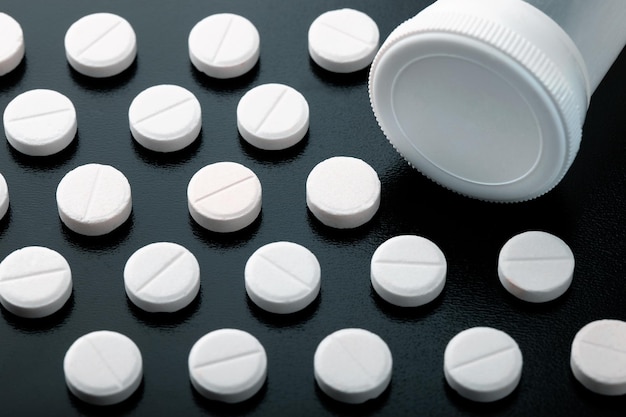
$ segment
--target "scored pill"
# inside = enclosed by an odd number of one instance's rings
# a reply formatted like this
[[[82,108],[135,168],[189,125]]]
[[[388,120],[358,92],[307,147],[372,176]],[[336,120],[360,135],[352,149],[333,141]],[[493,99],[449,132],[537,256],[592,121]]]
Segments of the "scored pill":
[[[76,71],[84,75],[96,78],[102,78],[117,75],[129,67],[135,59],[137,50],[135,33],[130,23],[120,16],[109,13],[95,13],[83,17],[72,24],[66,33],[64,41],[66,56],[69,63]]]
[[[158,152],[172,152],[180,150],[191,144],[197,138],[201,128],[201,106],[195,95],[185,88],[174,85],[157,85],[144,90],[132,101],[128,111],[130,129],[134,139],[145,148]]]
[[[303,246],[290,242],[274,242],[257,249],[248,260],[245,266],[245,286],[247,294],[254,303],[261,308],[272,313],[287,314],[301,310],[310,304],[319,295],[320,287],[321,268],[315,255]]]
[[[309,53],[313,61],[321,67],[329,71],[339,73],[348,73],[360,70],[368,66],[373,60],[379,45],[379,31],[375,22],[365,13],[352,9],[345,8],[326,12],[314,20],[310,26],[308,34],[308,45]]]
[[[56,91],[43,89],[34,89],[21,94],[14,98],[7,106],[3,115],[4,130],[7,140],[11,146],[21,153],[31,156],[46,156],[54,154],[66,148],[73,140],[77,131],[77,121],[76,112],[72,102],[64,95]]]
[[[194,174],[189,183],[187,190],[188,206],[190,214],[197,223],[208,230],[221,233],[233,232],[244,228],[249,225],[257,218],[261,211],[262,195],[261,183],[255,174],[248,168],[240,164],[232,162],[219,162],[204,167]]]
[[[235,403],[247,400],[259,391],[265,382],[267,374],[267,356],[264,348],[256,338],[248,333],[237,329],[221,329],[210,332],[198,340],[191,349],[188,360],[189,375],[192,384],[199,393],[208,399],[222,401],[228,403]]]
[[[378,247],[372,256],[371,265],[371,283],[378,295],[389,303],[403,307],[414,307],[423,305],[432,301],[441,293],[445,285],[447,266],[445,256],[434,243],[420,236],[404,235],[391,238]]]
[[[393,362],[391,353],[386,343],[378,335],[363,329],[349,328],[336,331],[322,340],[315,351],[314,360],[314,376],[321,390],[330,397],[338,401],[353,404],[358,404],[377,397],[383,393],[389,384],[391,379]]]
[[[131,301],[140,308],[149,312],[175,312],[189,305],[198,294],[200,286],[200,270],[198,262],[194,255],[183,246],[168,242],[157,242],[145,246],[137,250],[128,260],[124,269],[124,280],[126,293]]]
[[[616,396],[626,394],[626,322],[618,320],[599,320],[586,324],[574,337],[571,348],[570,365],[575,378],[588,389],[598,394]]]
[[[63,363],[66,384],[71,392],[81,400],[94,405],[111,405],[123,401],[132,395],[140,385],[143,373],[143,366],[141,353],[135,343],[128,337],[119,333],[105,330],[88,333],[77,339],[66,352]]]
[[[566,292],[572,281],[575,263],[574,256],[568,245],[557,237],[548,233],[539,231],[529,231],[517,235],[510,239],[503,247],[500,252],[498,262],[498,274],[500,281],[506,290],[516,297],[528,302],[538,303],[554,300]]]
[[[72,276],[70,266],[63,256],[53,250],[44,247],[32,246],[17,250],[8,255],[0,264],[0,303],[9,311],[18,316],[26,318],[39,318],[53,314],[61,308],[71,296],[72,288]]]
[[[496,401],[509,395],[517,386],[521,377],[523,361],[521,352],[515,340],[503,331],[487,327],[475,327],[460,332],[449,341],[444,353],[444,376],[450,387],[466,398],[478,402],[489,402]]]
[[[23,33],[21,26],[17,21],[7,14],[0,12],[0,77],[14,70],[21,62],[24,56],[25,48]]]
[[[206,17],[195,25],[190,32],[188,40],[188,46],[190,59],[195,68],[209,76],[220,79],[226,79],[241,76],[253,68],[259,58],[260,40],[259,34],[255,26],[247,19],[239,15],[228,13],[221,13]]]

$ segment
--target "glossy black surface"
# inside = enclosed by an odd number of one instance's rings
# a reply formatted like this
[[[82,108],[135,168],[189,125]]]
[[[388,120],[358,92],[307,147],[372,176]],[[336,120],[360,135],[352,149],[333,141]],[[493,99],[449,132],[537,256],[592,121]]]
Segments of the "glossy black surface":
[[[22,246],[44,245],[63,253],[73,269],[74,296],[58,314],[42,320],[22,320],[1,309],[0,320],[0,414],[6,416],[60,415],[222,415],[343,415],[624,416],[626,399],[594,396],[575,381],[569,368],[570,343],[578,329],[593,319],[612,318],[626,320],[626,116],[626,54],[622,54],[592,98],[579,155],[563,182],[547,195],[527,203],[504,205],[471,200],[443,189],[408,167],[389,145],[378,128],[368,103],[366,70],[345,76],[329,74],[310,61],[307,50],[307,27],[323,11],[349,6],[366,12],[378,23],[382,39],[397,25],[432,2],[428,1],[236,0],[186,1],[156,0],[84,1],[80,0],[2,0],[0,8],[20,22],[26,35],[26,59],[16,71],[0,79],[0,110],[19,93],[36,88],[52,88],[68,96],[77,108],[79,131],[76,142],[60,154],[49,158],[27,158],[0,142],[0,170],[10,186],[11,209],[0,223],[0,259]],[[503,329],[517,340],[525,357],[521,384],[511,396],[494,404],[475,404],[462,399],[446,386],[442,369],[443,353],[448,340],[464,328],[481,325]],[[194,342],[208,331],[225,327],[241,328],[255,335],[266,346],[270,376],[261,392],[244,404],[224,405],[204,400],[192,390],[187,373],[187,355]],[[362,327],[377,333],[388,343],[394,358],[392,383],[382,397],[359,406],[343,405],[325,397],[313,382],[313,353],[321,338],[343,327]],[[74,398],[65,387],[62,369],[64,352],[77,337],[98,329],[116,330],[134,339],[143,354],[145,373],[141,388],[125,403],[107,408],[91,407]],[[285,239],[305,245],[316,254],[323,268],[321,297],[302,313],[282,317],[260,311],[246,298],[242,273],[247,258],[262,244]],[[380,243],[397,234],[423,235],[439,245],[448,259],[448,280],[442,296],[426,308],[397,309],[378,299],[369,282],[369,258]],[[202,271],[201,295],[189,308],[172,315],[149,315],[132,306],[124,294],[122,271],[127,258],[140,246],[162,240],[180,243],[197,255]],[[499,249],[513,235],[533,228],[560,235],[571,247],[577,259],[573,285],[562,298],[544,305],[531,305],[515,300],[500,286],[495,268]],[[383,190],[381,209],[370,223],[356,230],[336,231],[323,226],[306,211],[304,185],[308,173],[319,161],[338,154],[363,158],[380,174]],[[110,164],[124,172],[132,186],[134,206],[130,221],[107,237],[84,238],[63,227],[56,212],[55,189],[62,176],[74,167],[91,162]],[[228,159],[250,167],[263,182],[263,215],[250,227],[233,235],[218,235],[204,231],[192,221],[187,211],[186,186],[193,173],[207,164]],[[142,149],[131,139],[126,112],[131,101],[143,88],[162,83],[179,84],[195,93],[203,108],[203,130],[195,145],[178,153],[162,156]],[[295,148],[276,153],[258,151],[242,141],[237,132],[235,111],[239,98],[250,88],[266,82],[281,82],[296,88],[309,100],[312,124],[306,140]],[[249,18],[259,29],[262,47],[259,65],[238,80],[214,81],[195,70],[189,62],[186,45],[189,31],[199,19],[217,12],[234,12]],[[76,19],[99,10],[123,15],[134,27],[138,40],[138,58],[130,69],[113,79],[93,80],[75,73],[65,61],[63,42],[65,31]]]

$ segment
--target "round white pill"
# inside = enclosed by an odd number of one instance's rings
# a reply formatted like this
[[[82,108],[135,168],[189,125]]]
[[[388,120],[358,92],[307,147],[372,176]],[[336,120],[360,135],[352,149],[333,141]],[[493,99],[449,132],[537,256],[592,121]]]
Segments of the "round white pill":
[[[96,78],[102,78],[117,75],[129,67],[135,59],[137,51],[135,32],[129,22],[117,15],[109,13],[96,13],[85,16],[73,23],[67,31],[65,37],[65,49],[68,62],[76,71],[84,75]]]
[[[188,40],[189,55],[192,63],[197,69],[211,77],[222,79],[233,78],[243,75],[253,68],[259,58],[260,42],[259,34],[255,26],[247,19],[239,15],[227,13],[222,13],[208,16],[196,24],[190,32]]]
[[[377,335],[366,330],[354,328],[338,330],[324,338],[317,348],[314,357],[314,372],[315,378],[321,390],[333,399],[346,403],[357,404],[377,397],[384,392],[390,382],[392,373],[392,355],[386,343]]]
[[[528,231],[515,236],[504,245],[499,255],[498,266],[498,273],[500,281],[506,290],[516,297],[522,300],[535,303],[547,302],[555,299],[562,295],[569,287],[572,281],[575,262],[573,253],[565,242],[551,234],[539,231]]]
[[[143,247],[136,251],[127,261],[124,271],[124,280],[126,293],[130,300],[138,307],[149,312],[175,312],[187,306],[197,296],[200,286],[200,270],[198,262],[194,255],[181,245],[168,242],[156,242]]]
[[[305,135],[309,126],[309,106],[303,95],[291,87],[280,84],[265,84],[256,87],[249,91],[240,99],[237,109],[237,123],[239,132],[245,141],[256,147],[265,150],[281,150],[292,146],[299,142]]]
[[[129,121],[131,133],[136,141],[147,149],[158,152],[172,152],[180,150],[188,146],[197,138],[201,128],[201,106],[195,95],[183,87],[172,85],[157,85],[142,91],[132,102],[129,109]]]
[[[461,332],[451,339],[446,348],[444,355],[444,372],[445,378],[451,388],[467,399],[479,402],[492,402],[503,398],[510,394],[517,386],[521,377],[523,361],[521,352],[516,342],[509,335],[502,331],[487,327],[474,327]]]
[[[247,400],[259,391],[265,382],[267,374],[267,358],[265,350],[259,341],[253,336],[246,332],[235,329],[221,329],[209,333],[198,340],[191,349],[188,360],[188,366],[191,383],[200,394],[209,399],[230,403],[235,403]]]
[[[379,31],[375,22],[365,13],[352,9],[345,8],[326,12],[315,19],[309,28],[308,37],[308,47],[310,56],[316,64],[329,71],[339,73],[348,73],[360,70],[371,64],[378,49],[379,43]]]
[[[8,186],[4,177],[0,173],[0,221],[7,212],[9,207],[9,193]]]
[[[262,190],[260,181],[252,171],[244,166],[233,162],[219,162],[204,167],[194,174],[189,183],[187,191],[189,212],[193,219],[201,226],[211,231],[223,233],[233,232],[244,228],[252,223],[260,213],[262,200]]]
[[[351,157],[332,157],[318,164],[310,173],[306,182],[306,198],[307,206],[314,216],[324,224],[331,227],[343,229],[361,226],[370,220],[378,210],[380,204],[381,186],[378,176],[372,167],[362,160]]]
[[[441,250],[431,241],[419,236],[405,235],[391,238],[378,247],[371,258],[371,283],[378,295],[389,303],[403,307],[414,307],[423,305],[432,301],[441,293],[445,285],[447,266],[445,257]]]
[[[24,154],[32,156],[46,156],[54,154],[66,148],[73,140],[77,131],[77,120],[75,108],[70,100],[62,94],[53,90],[38,89],[28,91],[19,95],[8,104],[4,112],[3,119],[5,133],[7,140],[12,147]]]
[[[577,380],[588,389],[598,394],[615,396],[626,394],[626,322],[617,320],[598,320],[585,325],[576,335],[572,343],[570,363],[572,371]]]
[[[70,391],[78,398],[88,403],[96,405],[110,405],[118,403],[126,399],[132,395],[141,383],[143,370],[141,353],[135,343],[128,337],[119,333],[110,331],[95,331],[78,338],[70,347],[66,353],[63,364],[66,383]]]
[[[132,208],[131,189],[127,179],[121,172],[111,166],[96,164],[86,164],[78,167],[67,173],[62,179],[57,187],[56,196],[58,211],[62,222],[71,230],[82,235],[95,236],[107,234],[121,225],[129,218]]]
[[[290,242],[274,242],[257,249],[248,260],[245,267],[245,286],[248,296],[257,306],[272,313],[287,314],[301,310],[310,304],[319,294],[321,271],[320,265],[315,255],[303,246]]]
[[[72,278],[70,266],[62,255],[53,250],[43,247],[32,246],[17,250],[8,255],[0,264],[0,303],[9,311],[18,316],[26,318],[38,318],[50,315],[59,310],[70,297],[72,290]]]
[[[25,47],[22,28],[18,22],[10,16],[5,13],[0,12],[0,76],[7,74],[17,67],[23,59],[25,51]]]

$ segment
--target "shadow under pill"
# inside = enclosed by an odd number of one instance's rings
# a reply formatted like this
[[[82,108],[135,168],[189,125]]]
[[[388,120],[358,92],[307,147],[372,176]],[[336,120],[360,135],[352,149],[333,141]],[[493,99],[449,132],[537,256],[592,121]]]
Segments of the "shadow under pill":
[[[257,79],[260,71],[260,58],[259,60],[252,69],[239,77],[224,79],[213,78],[200,71],[190,62],[189,65],[190,71],[194,81],[202,87],[224,95],[235,93],[239,93],[242,91],[247,91],[250,87]]]
[[[8,230],[12,215],[12,208],[9,202],[9,206],[6,213],[4,215],[0,220],[0,238],[2,238],[3,234]]]
[[[368,236],[372,230],[377,228],[379,221],[379,213],[377,212],[369,221],[362,225],[355,228],[340,229],[324,225],[321,221],[317,219],[313,213],[307,208],[307,222],[314,235],[324,242],[332,244],[334,246],[343,246],[350,245],[356,242],[360,242]]]
[[[338,401],[330,397],[322,391],[316,381],[312,380],[315,386],[315,395],[326,411],[334,415],[364,416],[379,415],[384,406],[387,404],[392,389],[393,381],[393,377],[388,387],[384,390],[382,394],[375,398],[359,404],[351,404]]]
[[[615,410],[626,410],[626,395],[621,395],[615,396],[598,394],[591,391],[582,385],[574,376],[570,367],[569,376],[569,383],[576,392],[576,398],[580,399],[582,402],[590,406],[597,414],[598,410],[604,410],[608,411]]]
[[[199,407],[210,413],[211,415],[220,416],[243,416],[251,413],[259,406],[266,394],[267,390],[268,381],[266,380],[260,390],[250,398],[242,402],[236,403],[225,403],[220,401],[207,399],[197,392],[197,391],[189,381],[189,388],[192,392],[194,403]]]
[[[257,320],[261,322],[270,328],[275,328],[279,329],[286,328],[297,328],[303,326],[317,314],[321,300],[321,292],[308,306],[301,310],[290,314],[282,314],[272,313],[262,309],[258,306],[246,295],[246,304],[251,315]]]
[[[308,130],[304,137],[295,145],[283,150],[265,150],[257,148],[249,143],[239,134],[238,135],[241,150],[246,156],[259,162],[267,166],[272,167],[289,163],[299,158],[303,154],[309,139],[309,133]]]
[[[151,166],[157,166],[161,168],[174,167],[181,166],[188,162],[197,155],[203,140],[203,131],[201,130],[197,138],[188,146],[180,150],[172,152],[158,152],[147,149],[138,143],[131,134],[129,140],[132,142],[134,150],[136,154],[142,162]]]
[[[1,314],[6,322],[13,328],[18,331],[26,334],[47,333],[52,332],[56,329],[61,328],[67,321],[74,308],[75,303],[73,291],[66,303],[56,312],[48,316],[40,318],[25,318],[12,314],[1,307]]]
[[[245,247],[255,236],[258,232],[262,221],[263,211],[259,215],[252,223],[241,230],[227,233],[222,233],[210,231],[202,227],[194,220],[190,214],[188,216],[188,220],[194,236],[211,248],[216,249],[232,249]]]
[[[100,236],[86,236],[75,232],[70,229],[59,219],[59,223],[63,237],[72,247],[93,252],[107,252],[120,246],[124,241],[128,239],[131,232],[134,226],[134,215],[131,211],[129,218],[120,226],[111,232]]]
[[[498,413],[499,414],[505,410],[510,409],[515,406],[517,399],[520,387],[523,381],[515,388],[511,394],[499,400],[491,402],[481,402],[473,401],[463,397],[453,389],[452,389],[443,376],[442,377],[441,382],[444,386],[445,396],[454,407],[460,412],[467,413],[467,412],[478,413],[482,415]]]
[[[145,311],[138,307],[127,297],[126,298],[128,308],[132,316],[143,324],[153,328],[164,329],[170,329],[175,330],[180,326],[190,321],[199,310],[202,296],[202,289],[201,287],[198,294],[191,303],[182,309],[171,313],[164,312],[154,313]]]
[[[370,295],[377,309],[395,322],[402,323],[409,323],[426,319],[434,313],[442,304],[446,289],[444,288],[441,294],[440,294],[432,301],[424,305],[415,307],[402,307],[394,305],[382,299],[370,284]]]
[[[90,404],[79,399],[67,388],[66,391],[72,406],[81,416],[98,417],[120,416],[131,415],[136,409],[144,394],[144,381],[143,377],[140,385],[130,397],[120,403],[104,406]]]
[[[121,89],[133,79],[137,71],[138,61],[138,56],[130,66],[119,74],[109,77],[98,78],[87,76],[78,72],[68,63],[67,64],[68,70],[73,81],[86,90],[94,92],[108,92]]]
[[[48,156],[32,156],[26,155],[18,151],[7,142],[6,144],[12,157],[19,166],[26,171],[37,172],[56,170],[62,168],[68,164],[76,154],[79,144],[79,135],[78,131],[76,135],[68,146],[59,152]]]
[[[339,87],[360,87],[367,84],[370,69],[369,65],[365,68],[354,72],[346,73],[338,73],[326,70],[318,65],[314,60],[309,57],[309,65],[312,72],[316,77],[318,79],[328,84]]]
[[[25,55],[19,65],[10,72],[0,77],[0,93],[4,94],[9,92],[11,88],[17,86],[22,80],[26,72],[27,66],[27,58]]]

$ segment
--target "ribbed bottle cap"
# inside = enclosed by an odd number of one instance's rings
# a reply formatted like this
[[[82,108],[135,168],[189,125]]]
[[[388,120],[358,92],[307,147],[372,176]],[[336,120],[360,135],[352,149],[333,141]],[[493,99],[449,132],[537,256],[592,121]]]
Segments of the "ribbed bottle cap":
[[[591,94],[585,64],[573,41],[553,20],[534,7],[520,0],[440,0],[394,30],[382,46],[372,64],[369,83],[371,104],[378,122],[388,139],[410,164],[435,181],[459,193],[484,200],[513,202],[532,199],[552,189],[562,178],[571,164],[579,146],[582,127]]]

